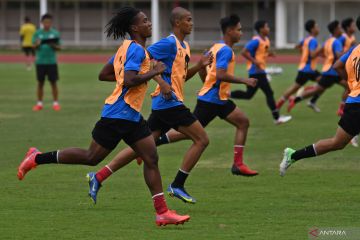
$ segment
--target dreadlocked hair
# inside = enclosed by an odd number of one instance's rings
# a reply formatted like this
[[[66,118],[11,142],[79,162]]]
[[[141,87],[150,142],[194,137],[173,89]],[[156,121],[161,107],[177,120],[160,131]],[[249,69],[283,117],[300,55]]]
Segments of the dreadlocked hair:
[[[127,33],[131,34],[130,33],[130,28],[131,26],[134,22],[135,16],[141,11],[137,9],[132,7],[126,6],[119,9],[115,12],[115,16],[113,16],[106,26],[105,34],[106,33],[108,38],[112,36],[114,40],[120,39],[118,38],[124,39]]]

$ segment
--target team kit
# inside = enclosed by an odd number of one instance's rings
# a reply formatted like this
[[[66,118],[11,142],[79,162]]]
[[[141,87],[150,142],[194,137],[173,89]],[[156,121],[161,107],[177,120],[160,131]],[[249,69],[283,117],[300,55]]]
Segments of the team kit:
[[[247,60],[248,77],[235,76],[235,54],[233,48],[240,40],[242,35],[242,26],[239,16],[234,14],[221,18],[219,23],[223,38],[211,46],[210,50],[205,52],[195,64],[188,66],[191,57],[190,46],[184,39],[193,31],[193,21],[191,12],[181,7],[174,8],[170,15],[172,31],[170,35],[147,47],[146,42],[151,36],[152,24],[144,12],[132,7],[119,8],[106,26],[106,35],[116,40],[122,40],[118,50],[103,67],[99,75],[99,80],[116,83],[114,91],[105,101],[100,118],[94,125],[89,148],[72,147],[42,153],[35,147],[30,148],[18,168],[17,179],[22,180],[29,171],[44,164],[71,164],[95,166],[104,160],[117,146],[122,139],[128,146],[120,151],[107,165],[97,171],[88,173],[89,196],[93,202],[97,204],[97,196],[105,180],[118,170],[135,160],[144,166],[144,179],[149,190],[155,211],[155,223],[159,226],[171,224],[183,224],[190,220],[190,216],[178,213],[168,208],[164,193],[161,175],[158,165],[158,146],[177,142],[183,140],[191,140],[192,144],[186,150],[181,163],[171,183],[166,186],[166,194],[189,204],[195,204],[196,200],[191,189],[185,187],[188,177],[209,144],[209,139],[205,127],[217,117],[227,122],[235,128],[233,163],[229,164],[231,174],[238,176],[254,177],[260,173],[249,167],[243,158],[250,121],[246,115],[231,99],[252,99],[259,88],[264,93],[274,126],[291,121],[291,116],[279,114],[282,107],[288,101],[288,113],[304,99],[310,98],[308,106],[315,111],[321,111],[315,104],[323,93],[335,84],[345,88],[337,114],[341,117],[334,137],[320,140],[301,149],[285,148],[279,170],[282,177],[294,163],[301,159],[313,157],[344,148],[349,143],[357,144],[356,138],[360,131],[360,46],[356,44],[354,35],[356,28],[360,29],[360,17],[356,19],[348,18],[341,22],[333,21],[328,24],[329,37],[322,46],[316,38],[319,33],[319,27],[315,20],[307,20],[304,27],[308,34],[296,47],[301,53],[297,76],[293,84],[276,100],[266,72],[267,59],[274,55],[269,38],[270,30],[268,22],[261,20],[255,22],[254,29],[257,33],[244,47],[240,54]],[[196,106],[192,111],[184,105],[184,93],[185,83],[198,74],[204,85],[198,91]],[[146,121],[141,112],[150,81],[156,81],[156,87],[151,96],[151,112]],[[245,84],[246,90],[231,90],[232,84]],[[316,69],[319,57],[325,58],[321,73]],[[314,85],[303,88],[308,81],[313,81]]]

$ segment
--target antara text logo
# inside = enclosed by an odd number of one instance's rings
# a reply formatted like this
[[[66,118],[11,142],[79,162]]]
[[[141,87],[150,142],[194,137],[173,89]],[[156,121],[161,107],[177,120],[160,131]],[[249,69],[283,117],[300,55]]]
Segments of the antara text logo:
[[[358,228],[325,228],[313,227],[308,230],[308,238],[311,240],[328,240],[332,239],[337,240],[343,239],[350,240],[354,239],[358,240],[360,235],[360,229]]]

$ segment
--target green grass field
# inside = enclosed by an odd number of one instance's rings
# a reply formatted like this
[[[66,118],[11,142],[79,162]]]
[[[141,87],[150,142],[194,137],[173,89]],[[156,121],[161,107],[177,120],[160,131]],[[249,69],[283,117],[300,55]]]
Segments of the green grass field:
[[[105,183],[98,196],[98,203],[95,207],[87,197],[88,186],[85,177],[87,171],[95,171],[110,161],[112,156],[125,146],[122,142],[111,156],[96,167],[56,165],[41,166],[27,175],[22,183],[16,179],[17,167],[29,147],[34,145],[43,151],[55,150],[70,146],[88,147],[93,126],[99,118],[104,99],[111,93],[114,84],[96,81],[101,65],[94,64],[60,64],[60,84],[62,111],[56,112],[52,111],[49,85],[46,86],[45,110],[36,113],[30,109],[35,102],[35,73],[26,71],[22,64],[0,64],[0,144],[1,148],[0,165],[1,192],[0,201],[0,239],[237,239],[308,239],[308,230],[312,227],[360,227],[358,215],[360,204],[359,150],[350,146],[341,151],[296,163],[283,179],[278,175],[278,168],[285,146],[298,148],[308,145],[321,138],[332,136],[336,130],[338,118],[335,114],[342,89],[336,86],[327,92],[318,102],[322,112],[317,114],[307,108],[305,102],[296,107],[292,112],[293,119],[289,124],[275,126],[265,103],[265,98],[260,90],[252,101],[237,101],[238,106],[246,112],[251,122],[245,156],[247,164],[260,172],[259,176],[251,178],[233,176],[230,172],[233,154],[232,150],[234,129],[225,122],[217,119],[206,128],[211,142],[188,180],[187,188],[198,201],[197,205],[186,205],[178,200],[167,198],[168,205],[179,212],[191,214],[191,221],[183,226],[156,227],[154,223],[154,212],[150,196],[142,176],[142,168],[133,163],[116,173]],[[190,142],[181,143],[160,147],[159,151],[161,172],[163,177],[164,188],[171,182]],[[272,85],[277,99],[296,76],[296,65],[282,65],[285,74],[273,77]],[[196,102],[196,92],[201,86],[200,80],[196,78],[186,84],[186,105],[192,109]],[[150,98],[146,98],[143,116],[148,116],[150,109]],[[245,75],[245,70],[239,68],[238,73]]]

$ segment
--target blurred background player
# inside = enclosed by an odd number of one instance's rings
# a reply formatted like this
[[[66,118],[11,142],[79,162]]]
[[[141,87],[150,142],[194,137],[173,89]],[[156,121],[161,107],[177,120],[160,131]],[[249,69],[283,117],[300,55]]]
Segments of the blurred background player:
[[[357,47],[353,48],[345,54],[335,63],[334,68],[342,78],[347,80],[350,90],[349,96],[347,97],[344,109],[344,112],[338,124],[339,126],[334,137],[332,138],[320,140],[316,143],[299,150],[295,150],[287,147],[284,151],[284,156],[280,166],[280,175],[284,176],[287,170],[292,164],[301,159],[312,157],[324,154],[329,152],[343,149],[350,141],[355,136],[359,134],[360,130],[360,44]],[[356,24],[360,31],[360,17],[358,17]]]
[[[172,183],[168,186],[167,191],[170,196],[178,198],[186,203],[196,203],[196,199],[189,194],[185,189],[184,185],[191,171],[198,161],[202,153],[209,143],[208,137],[202,125],[183,103],[183,92],[185,81],[191,78],[199,71],[211,63],[212,58],[211,54],[202,57],[196,65],[188,70],[188,63],[190,59],[190,48],[187,42],[184,41],[185,37],[191,33],[193,25],[191,12],[181,7],[177,7],[172,10],[170,18],[170,22],[172,26],[173,34],[148,47],[148,51],[153,59],[164,62],[166,66],[166,70],[161,74],[161,77],[155,77],[158,84],[154,93],[152,93],[152,111],[148,120],[154,139],[158,139],[161,134],[165,133],[172,128],[177,130],[191,139],[193,143],[185,154],[183,161]],[[136,153],[131,148],[127,148],[122,151],[106,166],[95,174],[97,180],[100,184],[114,172],[138,157]],[[98,189],[90,189],[91,194],[96,196]],[[107,173],[100,175],[102,171]],[[107,172],[106,168],[112,170]]]
[[[331,87],[334,83],[341,85],[344,89],[344,93],[342,99],[346,98],[347,90],[347,84],[346,80],[341,80],[338,74],[333,67],[333,65],[337,59],[341,56],[343,52],[343,48],[338,38],[341,36],[342,32],[339,21],[335,20],[328,24],[328,29],[331,34],[330,38],[326,40],[322,48],[323,54],[325,58],[325,61],[322,69],[321,78],[315,87],[306,90],[299,96],[290,99],[288,109],[289,112],[294,108],[296,104],[304,99],[308,98],[312,96],[316,95],[320,96],[325,90]]]
[[[246,141],[247,133],[249,126],[249,120],[246,116],[232,101],[227,98],[231,83],[241,84],[245,84],[252,87],[256,86],[257,79],[250,78],[248,79],[234,76],[235,64],[235,55],[232,49],[233,45],[240,41],[242,33],[241,28],[240,19],[236,14],[220,19],[220,24],[223,35],[223,40],[213,45],[210,51],[214,57],[213,62],[204,73],[200,74],[204,84],[198,95],[197,103],[194,112],[195,117],[199,120],[204,128],[217,116],[236,127],[236,131],[234,143],[234,158],[231,172],[236,175],[253,176],[258,174],[258,172],[250,169],[244,164],[243,157],[244,148]],[[189,138],[173,129],[158,138],[157,145],[176,142],[185,139]]]
[[[264,20],[260,20],[255,23],[254,27],[258,34],[252,38],[252,40],[247,43],[242,51],[242,55],[248,60],[247,64],[247,68],[250,78],[254,78],[258,79],[257,85],[255,87],[247,86],[247,90],[245,91],[240,90],[232,91],[230,97],[236,99],[251,99],[255,94],[259,88],[262,90],[266,97],[267,104],[272,114],[275,124],[278,124],[288,122],[292,118],[289,116],[280,116],[280,115],[275,103],[273,91],[268,81],[265,69],[268,56],[274,56],[274,53],[270,51],[270,41],[268,37],[270,32],[269,24]]]
[[[33,111],[39,111],[43,109],[44,84],[47,77],[51,85],[53,100],[53,110],[58,111],[61,109],[58,100],[58,92],[57,82],[59,78],[56,51],[60,50],[60,46],[61,42],[59,32],[52,27],[52,15],[46,14],[41,17],[42,28],[38,29],[35,33],[32,40],[36,51],[36,73],[38,82],[37,89],[37,104],[33,107]]]
[[[321,74],[317,71],[316,67],[317,61],[318,56],[321,51],[316,38],[319,33],[319,29],[318,25],[315,21],[311,19],[305,23],[305,30],[310,34],[302,40],[296,47],[301,50],[301,56],[300,63],[298,69],[298,73],[294,84],[289,87],[283,94],[281,98],[278,100],[276,105],[279,111],[287,99],[300,89],[304,85],[306,84],[308,80],[316,81],[320,81]],[[308,102],[309,107],[316,108],[316,106],[310,102]]]
[[[19,32],[22,50],[25,54],[26,58],[26,66],[27,70],[31,70],[32,65],[34,60],[35,52],[33,46],[32,40],[33,36],[36,31],[36,27],[31,21],[29,17],[25,17],[23,26],[22,24]]]
[[[146,39],[151,37],[152,25],[145,14],[139,10],[131,7],[123,7],[117,11],[116,15],[108,23],[106,32],[108,37],[112,36],[115,40],[125,38],[128,32],[132,40],[124,40],[117,51],[110,77],[117,82],[115,90],[106,100],[102,112],[101,118],[96,124],[92,133],[93,137],[89,149],[73,148],[43,153],[34,148],[30,148],[18,170],[18,177],[21,181],[27,172],[39,165],[52,163],[67,164],[96,165],[108,156],[122,139],[144,160],[144,178],[151,193],[156,211],[156,224],[160,225],[184,223],[190,219],[189,215],[181,216],[167,208],[163,192],[160,173],[158,167],[158,157],[155,143],[150,130],[140,111],[146,94],[148,81],[165,70],[164,63],[158,63],[150,70],[150,57],[145,49]],[[94,174],[88,174],[90,188],[97,188]]]

